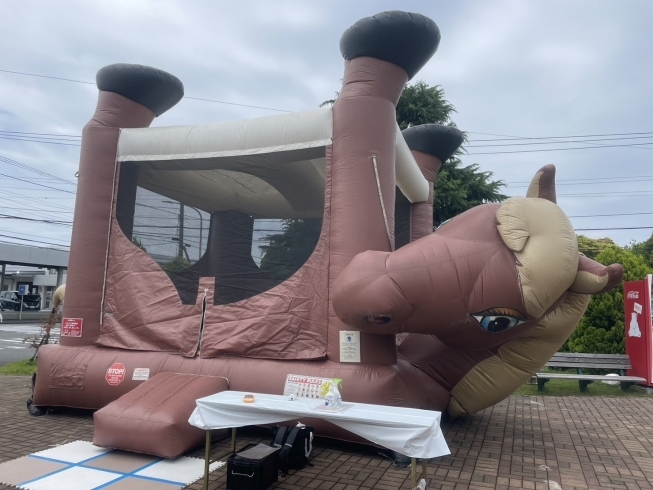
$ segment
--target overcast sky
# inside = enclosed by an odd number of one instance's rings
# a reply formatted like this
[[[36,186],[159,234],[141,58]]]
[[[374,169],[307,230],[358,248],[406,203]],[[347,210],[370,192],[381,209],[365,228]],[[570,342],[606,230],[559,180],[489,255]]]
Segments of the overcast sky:
[[[183,0],[63,1],[2,1],[0,69],[92,82],[99,68],[116,62],[141,63],[168,71],[183,80],[187,96],[294,111],[312,110],[338,90],[344,64],[337,45],[344,30],[358,19],[386,10],[399,9],[426,14],[439,25],[443,37],[437,54],[414,79],[444,86],[448,100],[459,110],[454,119],[460,128],[471,133],[466,164],[477,163],[508,183],[506,194],[524,195],[528,179],[544,164],[556,164],[559,202],[577,228],[653,227],[653,215],[575,217],[579,216],[653,212],[653,121],[653,55],[653,1],[407,1],[213,1]],[[79,147],[7,139],[15,132],[78,135],[94,111],[98,90],[92,85],[0,72],[0,132],[0,155],[72,181],[78,166]],[[37,218],[71,220],[75,196],[0,176],[0,213]],[[155,126],[194,124],[258,117],[279,112],[186,99],[154,122]],[[0,241],[18,241],[7,236],[67,244],[71,228],[0,219]],[[578,232],[595,238],[609,236],[622,245],[650,237],[652,229]],[[48,180],[0,161],[0,173],[74,192],[75,187]],[[548,140],[478,141],[506,137],[556,137],[619,134],[615,136],[586,137],[574,144],[530,145]],[[532,150],[602,146],[602,148],[559,151]]]

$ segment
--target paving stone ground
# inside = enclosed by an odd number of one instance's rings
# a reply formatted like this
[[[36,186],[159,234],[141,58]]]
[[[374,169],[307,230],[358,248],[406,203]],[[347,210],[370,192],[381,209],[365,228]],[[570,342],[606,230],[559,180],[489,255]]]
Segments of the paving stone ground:
[[[434,459],[428,465],[429,478],[427,488],[455,490],[472,489],[653,489],[653,398],[557,397],[512,397],[471,417],[443,423],[443,431],[452,452],[450,456]],[[399,468],[367,446],[341,443],[318,439],[313,450],[312,466],[281,479],[273,488],[288,490],[312,489],[325,490],[383,490],[410,489],[410,476],[408,468]],[[30,378],[0,376],[0,463],[75,440],[92,440],[93,425],[91,412],[62,411],[43,417],[30,417],[24,405],[30,393]],[[239,432],[238,448],[250,442],[268,442],[268,434],[259,428]],[[211,489],[225,489],[226,471],[222,468],[211,475]],[[212,444],[213,458],[226,452],[230,441],[223,439]],[[203,488],[200,481],[186,488],[196,490]],[[188,455],[204,457],[201,448]]]

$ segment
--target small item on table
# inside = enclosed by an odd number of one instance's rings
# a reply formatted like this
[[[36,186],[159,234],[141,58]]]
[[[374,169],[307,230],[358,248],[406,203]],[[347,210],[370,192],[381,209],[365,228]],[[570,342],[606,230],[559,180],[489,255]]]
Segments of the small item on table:
[[[342,383],[342,379],[331,379],[327,384],[328,391],[327,392],[324,399],[324,404],[325,408],[333,410],[339,410],[342,406],[342,398],[340,393],[338,389],[338,385]]]
[[[289,401],[295,401],[297,398],[296,394],[292,393],[289,396]]]
[[[255,399],[254,395],[250,394],[246,394],[243,398],[243,402],[246,403],[252,403],[256,400]]]

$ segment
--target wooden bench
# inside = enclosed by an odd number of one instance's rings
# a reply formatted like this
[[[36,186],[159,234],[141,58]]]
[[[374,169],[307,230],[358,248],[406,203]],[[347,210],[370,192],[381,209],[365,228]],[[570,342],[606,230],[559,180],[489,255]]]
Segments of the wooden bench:
[[[548,372],[536,374],[537,378],[538,390],[544,392],[546,383],[552,379],[568,379],[579,380],[580,392],[587,392],[588,385],[596,381],[606,381],[619,382],[623,391],[627,391],[629,387],[635,384],[646,382],[646,379],[633,376],[626,376],[626,370],[632,369],[628,355],[616,354],[591,354],[558,352],[546,363],[545,367],[566,368],[573,368],[577,369],[577,374]],[[619,371],[620,376],[593,375],[583,374],[582,369],[606,369]]]

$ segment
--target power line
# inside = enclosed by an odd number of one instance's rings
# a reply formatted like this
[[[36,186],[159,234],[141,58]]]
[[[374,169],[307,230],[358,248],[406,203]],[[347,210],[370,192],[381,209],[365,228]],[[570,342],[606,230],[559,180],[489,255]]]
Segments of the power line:
[[[549,145],[556,144],[570,144],[590,142],[617,141],[639,139],[651,139],[653,136],[637,136],[635,137],[609,138],[594,139],[566,140],[542,141],[523,143],[509,143],[493,144],[471,145],[467,145],[466,148],[496,147],[517,146]]]
[[[635,183],[653,181],[653,179],[634,179],[636,178],[628,180],[612,180],[600,182],[583,182],[557,183],[556,181],[556,186],[566,186],[571,185],[575,186],[580,185],[607,185],[615,183]],[[530,186],[525,184],[519,185],[510,185],[506,183],[506,187],[513,188],[523,188]]]
[[[477,134],[491,136],[496,136],[510,140],[532,140],[581,138],[586,137],[623,136],[653,134],[653,132],[610,133],[604,134],[576,135],[544,137],[524,137],[509,135],[468,131],[471,134]],[[219,100],[188,96],[184,96],[188,99],[201,101],[268,110],[288,113],[293,112],[288,110],[275,108],[236,103]],[[19,75],[79,83],[92,85],[96,85],[94,82],[37,74],[7,70],[0,69],[0,72]],[[498,153],[512,153],[542,151],[557,151],[557,149],[529,150],[510,152],[495,152]],[[567,150],[596,148],[607,147],[615,147],[611,145],[604,146],[569,148]],[[488,154],[490,153],[471,153],[470,155]],[[496,140],[475,140],[478,141],[498,141]],[[633,145],[616,145],[619,146],[635,146]],[[627,139],[625,138],[615,138],[618,139]]]
[[[22,220],[26,221],[43,223],[50,224],[68,226],[72,226],[73,223],[71,222],[52,220],[48,220],[31,218],[16,216],[14,215],[0,214],[0,219]]]
[[[229,102],[217,100],[193,97],[189,96],[185,96],[184,98],[187,99],[217,103],[229,105],[240,106],[244,107],[261,109],[280,112],[289,113],[294,112],[287,110],[251,105],[236,103]]]
[[[505,140],[529,140],[533,139],[537,140],[544,139],[554,139],[577,138],[595,137],[614,136],[646,135],[651,135],[653,132],[640,132],[618,133],[595,134],[575,135],[559,136],[537,137],[524,137],[520,136],[485,133],[467,131],[467,133],[494,136],[505,137]],[[486,140],[473,140],[476,141],[503,141],[500,139],[488,139]]]
[[[628,227],[606,228],[580,228],[574,230],[576,231],[598,231],[619,230],[630,230],[649,229],[653,229],[653,225],[649,227]]]
[[[5,133],[21,135],[27,135],[48,136],[52,136],[66,138],[74,138],[78,139],[82,137],[81,135],[71,135],[52,133],[44,133],[26,132],[10,131],[0,130],[0,133]]]
[[[653,143],[643,143],[639,144],[635,143],[636,144],[612,145],[590,146],[567,148],[541,149],[527,150],[505,151],[487,152],[483,152],[467,153],[467,155],[487,155],[498,154],[521,153],[543,152],[560,151],[578,150],[585,149],[600,149],[604,148],[627,147],[633,147],[643,149],[653,149],[645,147],[648,145],[652,145]]]
[[[41,176],[50,178],[70,185],[76,185],[76,182],[70,181],[35,168],[30,166],[0,155],[0,161],[19,168],[41,175]]]
[[[556,186],[561,182],[569,182],[592,181],[604,180],[623,179],[630,178],[634,179],[647,178],[653,178],[653,175],[646,175],[642,176],[625,176],[603,177],[588,178],[574,179],[556,179]],[[509,181],[505,184],[530,184],[530,181],[515,181],[511,182]]]
[[[579,135],[561,136],[539,137],[530,137],[512,136],[504,138],[486,139],[470,139],[469,142],[486,142],[509,141],[538,140],[558,140],[562,143],[564,139],[575,138],[604,137],[611,136],[626,136],[617,138],[604,138],[595,141],[601,141],[648,138],[653,138],[653,132],[631,132],[629,133],[615,133],[597,134]],[[81,139],[81,135],[50,133],[26,132],[0,130],[0,134],[5,133],[12,135],[30,135],[35,137],[50,136],[60,139]],[[229,104],[236,104],[231,102],[221,101],[216,101],[211,99],[191,98],[194,100],[199,100]],[[287,110],[266,108],[267,109],[276,110],[286,112],[292,112]],[[258,108],[260,106],[244,105],[248,107]],[[632,135],[650,135],[648,136],[639,136],[631,138]],[[582,142],[583,140],[576,140],[576,142]],[[489,134],[487,133],[474,133],[477,134]],[[541,143],[532,143],[536,145]],[[543,144],[547,144],[545,141]]]
[[[69,207],[56,203],[49,202],[41,198],[29,197],[30,204],[37,204],[44,205],[51,209],[48,211],[43,211],[43,213],[50,214],[54,214],[60,212],[72,212]],[[11,197],[15,197],[25,201],[25,196],[8,190],[4,190],[3,194]],[[17,202],[7,197],[0,197],[0,200],[8,201],[10,204],[14,204]]]
[[[3,209],[8,209],[20,211],[41,212],[52,212],[52,210],[50,209],[41,209],[35,208],[19,207],[7,206],[3,206],[2,210]],[[62,214],[60,213],[68,214],[72,214],[75,212],[71,211],[57,210],[56,212]],[[10,202],[14,202],[12,201],[14,200],[4,199]]]
[[[623,216],[646,215],[653,215],[653,213],[649,212],[639,212],[637,213],[627,213],[605,214],[585,215],[581,215],[567,216],[570,218],[577,218],[596,217],[600,217]]]
[[[0,240],[0,243],[12,245],[19,245],[28,246],[23,244],[14,242],[10,242],[5,240]],[[56,250],[66,252],[70,251],[69,250],[61,249],[57,248],[47,247],[48,250]],[[45,247],[39,247],[39,245],[28,245],[33,247],[42,248],[47,248]],[[42,242],[38,242],[36,243],[40,243]]]
[[[2,135],[0,135],[0,139],[19,141],[33,142],[38,143],[51,144],[67,146],[72,146],[81,147],[81,144],[67,143],[50,141],[33,139],[29,139],[13,137]]]
[[[22,232],[18,232],[13,230],[1,230],[0,228],[0,232],[11,233],[34,238],[45,238],[49,240],[63,241],[64,242],[63,246],[66,243],[69,243],[69,240],[62,240],[54,238],[49,237],[45,237],[41,235],[36,235]]]
[[[16,180],[29,183],[33,185],[55,190],[60,191],[65,193],[76,194],[75,192],[62,189],[55,188],[47,185],[34,182],[31,182],[28,180],[17,177],[11,176],[6,174],[0,173],[0,176],[2,176]]]
[[[268,110],[280,112],[293,112],[287,110],[258,106],[236,103],[229,102],[211,99],[200,98],[188,96],[183,97],[189,99],[223,104]],[[21,72],[5,70],[0,69],[0,72],[28,76],[71,82],[84,84],[95,85],[95,83],[86,81],[43,75]]]
[[[44,75],[35,74],[22,72],[12,71],[0,69],[0,72],[28,76],[57,80],[78,83],[86,84],[95,85],[95,83],[91,82],[72,79],[56,77]]]
[[[37,240],[33,240],[19,237],[1,234],[0,233],[0,237],[8,238],[18,240],[29,242],[46,244],[48,245],[52,245],[60,247],[68,248],[70,247],[59,243],[54,243],[45,241]]]

